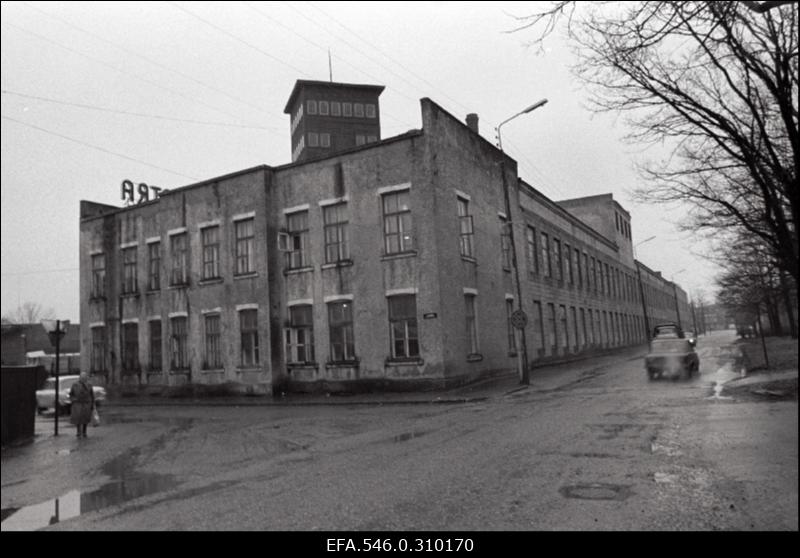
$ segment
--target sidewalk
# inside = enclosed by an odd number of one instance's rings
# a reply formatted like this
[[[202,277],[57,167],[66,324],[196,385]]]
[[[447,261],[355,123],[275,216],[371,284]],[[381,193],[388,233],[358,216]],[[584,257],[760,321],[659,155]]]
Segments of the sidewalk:
[[[451,404],[483,401],[504,396],[522,390],[530,390],[540,392],[551,391],[592,377],[595,371],[620,360],[633,360],[643,358],[647,348],[643,345],[625,348],[598,356],[587,357],[563,363],[552,364],[533,368],[530,373],[530,385],[522,385],[516,372],[493,377],[450,389],[410,392],[383,392],[348,394],[343,393],[331,394],[303,394],[289,393],[282,397],[256,396],[187,397],[131,396],[110,399],[104,404],[108,407],[149,406],[253,406],[370,405]]]

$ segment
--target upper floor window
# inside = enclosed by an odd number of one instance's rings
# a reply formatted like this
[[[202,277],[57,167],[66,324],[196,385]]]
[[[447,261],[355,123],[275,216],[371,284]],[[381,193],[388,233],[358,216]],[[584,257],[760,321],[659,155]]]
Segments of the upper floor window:
[[[160,289],[160,276],[161,254],[161,242],[153,242],[148,245],[148,290],[156,290]]]
[[[246,274],[255,272],[254,257],[254,218],[248,218],[235,221],[235,257],[235,274],[238,275]]]
[[[528,226],[526,229],[526,250],[528,269],[530,276],[538,272],[538,258],[536,242],[536,231],[534,227]]]
[[[373,143],[378,141],[378,139],[376,135],[367,135],[366,138],[366,143]]]
[[[329,113],[329,105],[328,101],[320,101],[318,102],[318,106],[319,114],[322,115],[327,116]]]
[[[286,268],[291,269],[306,267],[308,265],[307,258],[308,246],[307,248],[309,226],[308,223],[308,211],[301,211],[286,215],[287,221],[287,232],[289,236],[289,251],[286,252]]]
[[[210,279],[220,277],[219,268],[219,226],[211,226],[201,229],[202,251],[203,262],[202,275],[202,279]]]
[[[313,323],[313,307],[310,305],[298,305],[289,307],[289,326],[285,331],[286,341],[287,361],[290,363],[310,363],[315,361],[314,346]]]
[[[460,233],[460,255],[468,257],[474,257],[473,248],[473,217],[470,213],[469,200],[461,197],[457,197],[457,212],[459,221]]]
[[[331,137],[330,133],[321,133],[320,136],[320,146],[322,147],[326,147],[326,148],[331,146]]]
[[[392,358],[403,358],[419,356],[419,346],[416,310],[416,296],[412,294],[388,297],[389,309],[389,317],[391,341]]]
[[[347,207],[347,203],[342,203],[323,207],[323,214],[325,245],[325,259],[326,263],[333,263],[345,260],[349,260],[350,256],[349,252],[348,233],[348,220],[346,212]]]
[[[331,116],[337,116],[335,117],[341,116],[341,103],[338,101],[332,101],[330,105],[331,112]]]
[[[354,103],[353,108],[353,112],[355,117],[363,118],[364,116],[364,105],[361,103]]]
[[[317,113],[317,101],[315,100],[307,100],[307,113],[310,115],[316,115]]]
[[[122,250],[123,259],[123,275],[122,294],[128,294],[135,293],[138,291],[137,272],[137,247],[131,247]]]
[[[561,244],[559,239],[553,238],[553,265],[555,273],[555,278],[559,281],[563,281],[562,257],[561,248]]]
[[[550,254],[549,237],[547,233],[541,232],[541,251],[542,257],[543,273],[545,277],[551,277],[552,275],[551,255]]]
[[[376,118],[376,105],[374,104],[366,104],[365,107],[365,113],[367,118]]]
[[[92,275],[91,290],[91,297],[94,298],[105,297],[105,254],[96,254],[91,256]]]
[[[308,135],[308,143],[309,147],[318,147],[319,145],[319,134],[316,132],[309,132]]]
[[[360,134],[356,134],[355,137],[355,142],[356,146],[360,146],[365,144],[366,143],[366,139],[365,135]]]
[[[410,190],[399,191],[383,194],[382,201],[384,228],[384,244],[385,254],[393,254],[413,250],[412,223],[410,205]]]
[[[574,284],[574,275],[572,263],[572,253],[570,245],[565,243],[564,246],[564,261],[566,278],[569,284]]]
[[[352,103],[348,102],[343,102],[342,105],[342,112],[344,117],[351,117],[352,115]]]
[[[188,283],[189,272],[188,271],[188,246],[186,233],[173,234],[170,238],[170,246],[172,266],[170,281],[171,285],[183,285]]]

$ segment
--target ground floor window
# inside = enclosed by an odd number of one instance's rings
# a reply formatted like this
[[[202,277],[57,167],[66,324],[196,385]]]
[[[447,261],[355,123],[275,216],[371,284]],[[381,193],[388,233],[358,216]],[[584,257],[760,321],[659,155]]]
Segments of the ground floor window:
[[[310,363],[315,361],[313,326],[313,307],[310,305],[298,305],[289,307],[289,326],[285,331],[285,338],[287,354],[287,359],[289,363]]]
[[[92,348],[90,364],[90,370],[93,374],[98,373],[104,373],[107,371],[106,362],[106,328],[101,326],[91,328],[91,336]]]
[[[353,325],[352,301],[347,300],[328,303],[328,315],[330,343],[330,360],[333,362],[343,362],[355,360]]]
[[[185,316],[171,318],[170,368],[173,370],[184,370],[189,368],[188,355],[188,318]]]
[[[416,295],[410,294],[406,295],[392,296],[388,298],[391,345],[391,354],[393,358],[406,358],[419,356],[419,345],[416,308]]]
[[[239,312],[240,322],[240,353],[241,357],[240,361],[242,366],[254,366],[259,364],[259,343],[258,332],[257,309],[247,309]]]
[[[139,346],[138,339],[138,323],[123,323],[122,365],[123,373],[135,373],[139,371],[139,359],[138,350]]]

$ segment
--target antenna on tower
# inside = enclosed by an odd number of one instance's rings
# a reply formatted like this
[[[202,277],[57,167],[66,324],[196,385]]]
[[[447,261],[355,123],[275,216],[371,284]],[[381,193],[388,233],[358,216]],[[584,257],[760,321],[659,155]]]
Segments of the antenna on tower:
[[[333,82],[332,73],[332,69],[331,54],[330,49],[328,49],[328,53],[329,71],[329,78],[331,82]]]

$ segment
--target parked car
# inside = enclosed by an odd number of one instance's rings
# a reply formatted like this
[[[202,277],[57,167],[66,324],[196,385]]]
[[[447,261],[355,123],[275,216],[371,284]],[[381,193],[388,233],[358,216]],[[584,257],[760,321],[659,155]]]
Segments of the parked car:
[[[40,414],[47,410],[55,407],[55,378],[51,377],[46,380],[42,389],[36,391],[37,411]],[[79,375],[66,375],[59,377],[59,406],[61,410],[67,414],[70,410],[70,405],[69,392],[72,385],[78,381]],[[104,388],[99,386],[93,386],[96,405],[98,406],[106,399],[106,392]]]
[[[650,351],[645,358],[645,367],[650,381],[663,376],[688,378],[699,371],[699,357],[689,339],[674,337],[657,337],[650,342]]]

